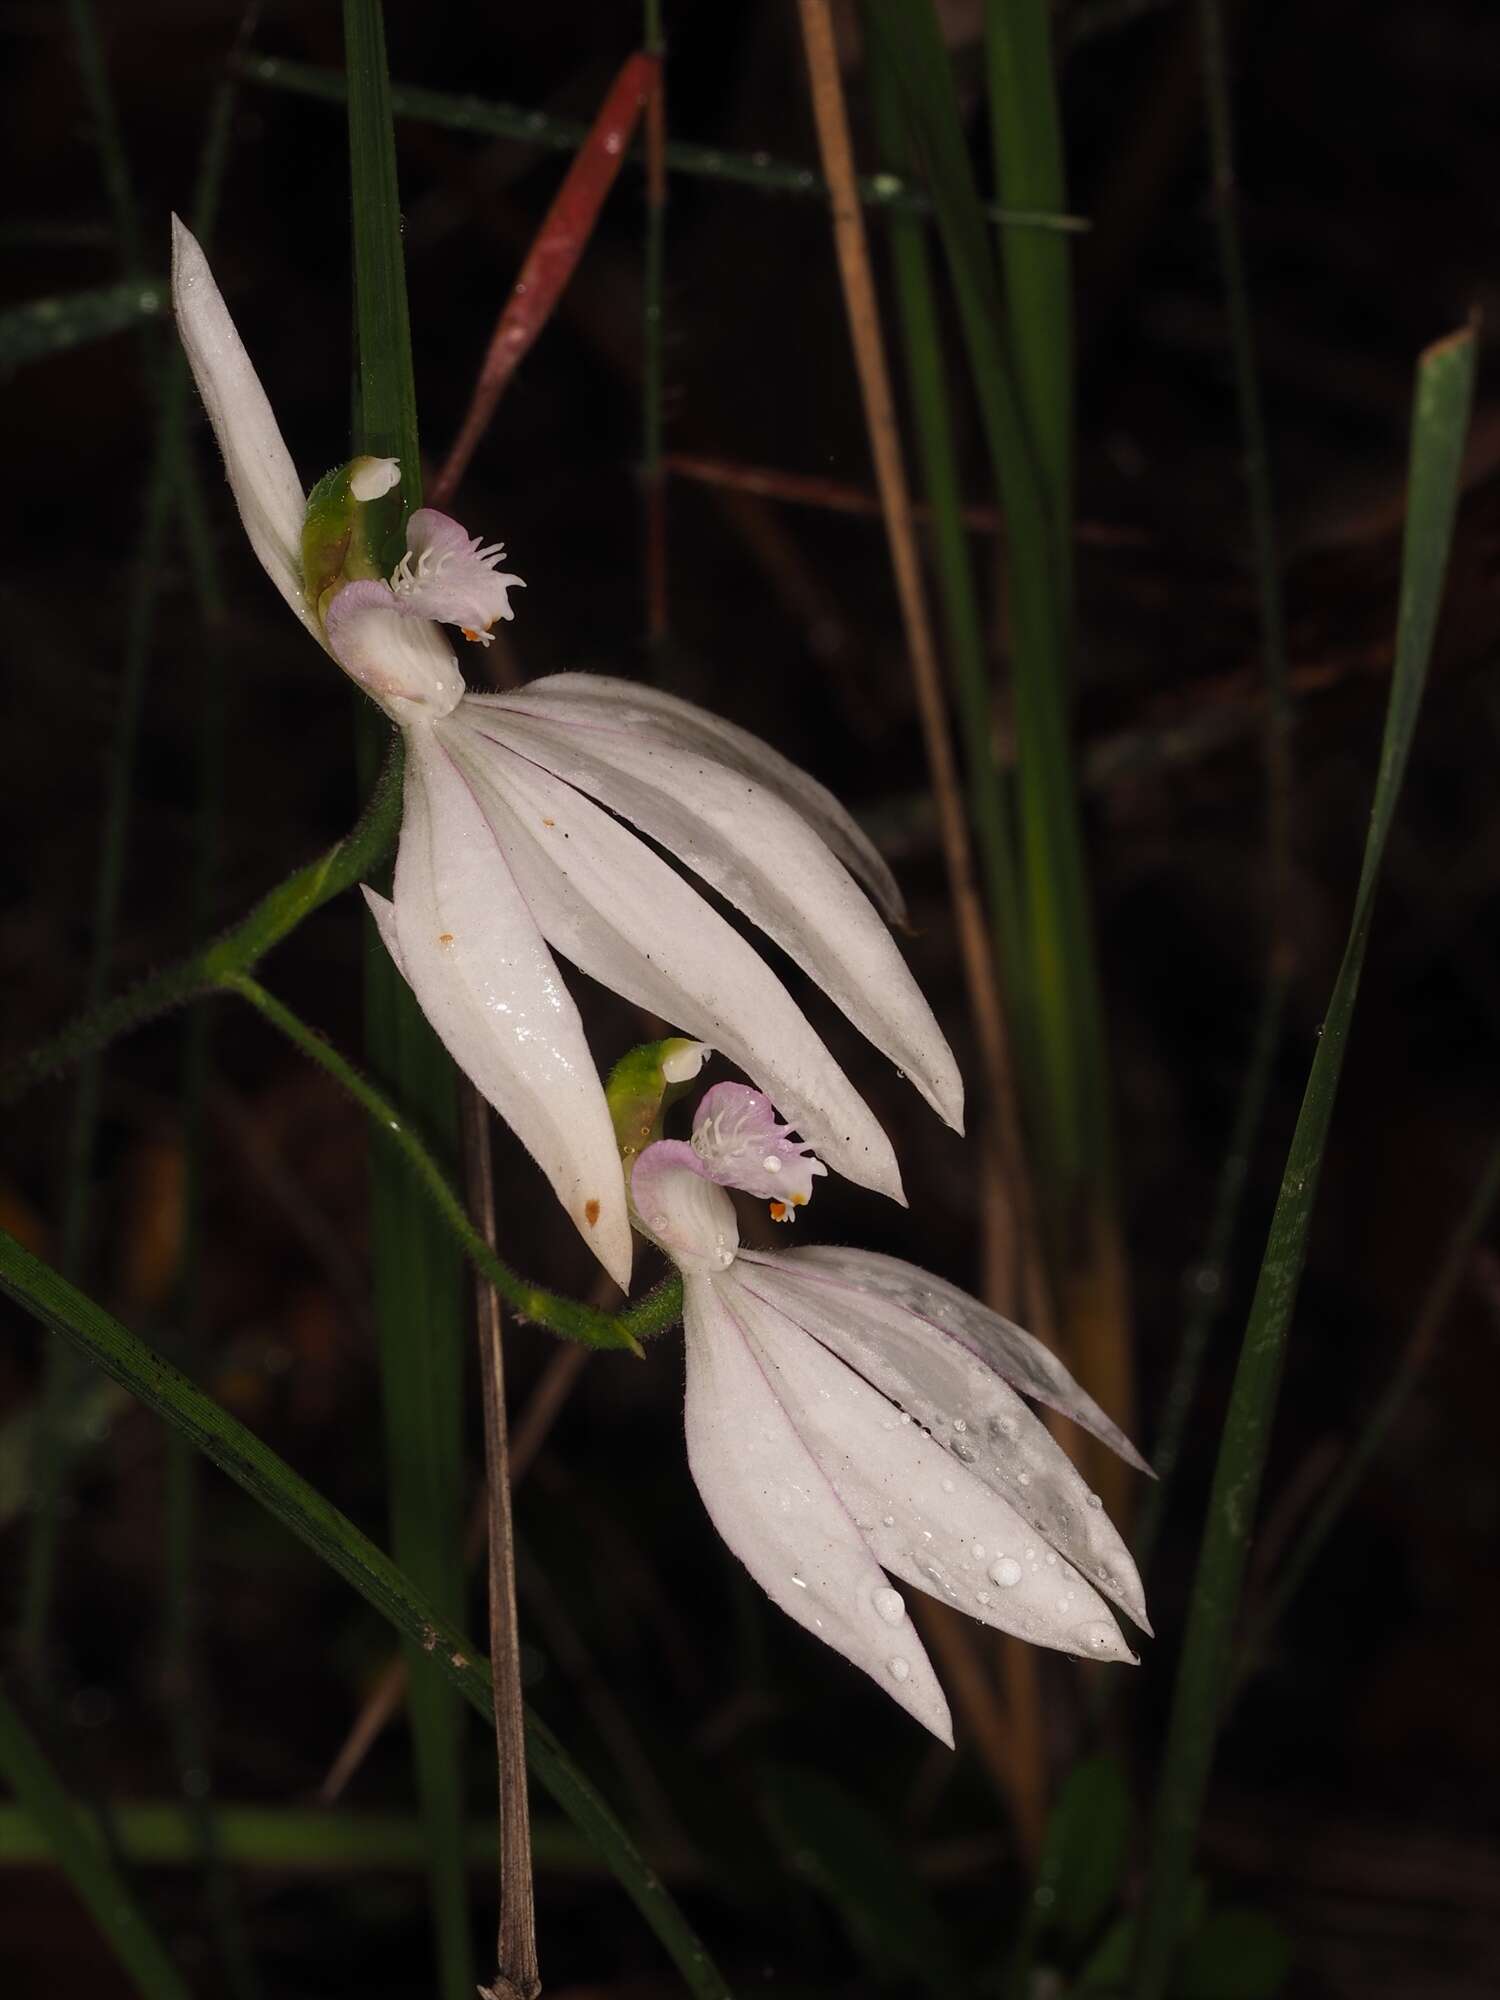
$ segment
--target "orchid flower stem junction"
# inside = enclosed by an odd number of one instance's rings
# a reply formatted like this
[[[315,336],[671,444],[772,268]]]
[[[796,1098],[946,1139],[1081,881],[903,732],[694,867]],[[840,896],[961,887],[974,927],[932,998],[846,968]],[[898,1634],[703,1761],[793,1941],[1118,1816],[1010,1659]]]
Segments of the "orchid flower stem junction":
[[[613,1316],[530,1285],[498,1257],[475,1226],[453,1186],[415,1129],[358,1070],[264,987],[246,973],[226,976],[221,987],[241,997],[335,1080],[364,1109],[377,1129],[383,1129],[407,1162],[429,1200],[448,1223],[478,1271],[516,1313],[593,1347],[639,1349],[639,1337],[674,1324],[681,1311],[676,1286],[663,1285],[625,1315]]]
[[[318,908],[362,878],[394,845],[401,800],[402,746],[398,736],[363,814],[346,839],[278,884],[231,930],[96,1009],[86,1011],[0,1076],[0,1102],[12,1102],[30,1087],[161,1014],[217,992],[236,994],[249,1003],[346,1089],[405,1157],[421,1188],[447,1222],[476,1267],[519,1316],[592,1347],[637,1350],[640,1342],[674,1325],[680,1316],[680,1282],[673,1277],[615,1316],[532,1284],[497,1257],[470,1221],[458,1195],[417,1131],[337,1051],[251,976],[260,959]]]

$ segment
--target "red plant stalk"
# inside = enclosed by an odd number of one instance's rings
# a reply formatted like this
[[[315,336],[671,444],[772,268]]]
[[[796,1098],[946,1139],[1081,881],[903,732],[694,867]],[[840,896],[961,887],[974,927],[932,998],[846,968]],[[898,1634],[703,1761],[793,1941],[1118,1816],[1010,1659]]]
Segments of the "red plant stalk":
[[[628,58],[615,79],[538,232],[498,322],[476,382],[464,422],[431,491],[431,503],[442,507],[451,499],[513,373],[548,320],[584,250],[658,76],[659,60],[639,51]]]

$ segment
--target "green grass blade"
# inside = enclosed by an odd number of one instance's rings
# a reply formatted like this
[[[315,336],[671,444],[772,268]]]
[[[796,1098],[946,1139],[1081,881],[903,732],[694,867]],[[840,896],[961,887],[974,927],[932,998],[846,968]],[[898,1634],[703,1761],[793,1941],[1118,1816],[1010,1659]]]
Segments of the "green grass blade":
[[[427,1205],[414,1201],[403,1168],[381,1147],[371,1155],[371,1230],[375,1319],[380,1358],[393,1543],[396,1557],[451,1622],[460,1620],[467,1593],[463,1560],[463,1361],[467,1337],[463,1267],[451,1234]],[[400,458],[402,478],[374,532],[385,539],[383,572],[395,567],[406,512],[420,502],[420,463],[389,83],[380,0],[346,0],[344,14],[357,352],[355,451]],[[430,1844],[432,1901],[442,1989],[447,2000],[471,2000],[476,1984],[463,1838],[466,1810],[464,1719],[460,1708],[419,1645],[407,1648],[410,1678],[408,1701],[419,1787]],[[365,962],[366,1056],[374,1076],[400,1107],[417,1112],[446,1164],[457,1157],[457,1095],[453,1067],[367,920]],[[372,776],[386,732],[367,702],[361,700],[362,761]]]
[[[27,364],[137,326],[162,315],[169,295],[164,281],[134,280],[37,300],[0,312],[0,378]]]
[[[789,1873],[806,1883],[836,1912],[873,1983],[917,1985],[940,1998],[971,1990],[951,1932],[940,1916],[928,1889],[882,1819],[850,1789],[821,1770],[773,1763],[760,1772],[758,1789],[763,1813]]]
[[[108,1942],[136,1992],[146,2000],[190,2000],[189,1989],[179,1975],[165,1946],[158,1940],[97,1833],[76,1808],[51,1765],[4,1692],[0,1688],[0,1770],[25,1814],[44,1835],[48,1846]]]
[[[893,214],[888,223],[907,377],[926,493],[932,512],[931,542],[964,752],[971,816],[1014,1029],[1022,1030],[1025,1015],[1019,889],[1008,798],[994,749],[991,683],[980,603],[968,533],[964,525],[954,429],[925,225],[914,217]],[[869,74],[879,143],[885,160],[904,162],[907,144],[897,81],[889,69],[884,44],[875,40],[869,50]]]
[[[1305,1257],[1315,1197],[1368,939],[1380,869],[1409,755],[1430,656],[1456,509],[1462,453],[1473,398],[1475,335],[1466,329],[1427,351],[1418,369],[1394,669],[1371,818],[1349,935],[1312,1064],[1249,1316],[1221,1442],[1174,1697],[1158,1792],[1152,1858],[1133,1971],[1133,2000],[1159,2000],[1167,1986],[1225,1691],[1232,1637],[1291,1320]]]
[[[1194,1406],[1211,1336],[1222,1311],[1231,1255],[1249,1181],[1253,1150],[1265,1115],[1288,998],[1286,979],[1272,978],[1264,990],[1228,1144],[1216,1184],[1208,1234],[1201,1257],[1192,1270],[1187,1304],[1156,1431],[1151,1442],[1151,1464],[1156,1477],[1143,1503],[1133,1539],[1133,1552],[1143,1577],[1157,1545]]]
[[[1056,234],[1004,231],[999,242],[1018,394],[1028,422],[1056,536],[1060,588],[1065,607],[1069,605],[1074,476],[1074,357],[1071,252],[1066,238]],[[997,196],[1010,208],[1062,208],[1065,178],[1058,81],[1052,46],[1051,8],[1047,0],[987,0],[985,15],[989,110]]]
[[[390,100],[397,118],[487,137],[502,137],[569,154],[576,153],[589,136],[589,125],[539,110],[458,94],[398,84],[391,87]],[[745,153],[680,141],[669,141],[664,152],[668,173],[733,183],[765,193],[828,201],[827,181],[811,167],[775,160],[763,153]],[[249,81],[335,105],[347,99],[347,79],[337,70],[272,56],[252,56],[241,61],[240,73]],[[926,215],[933,211],[927,191],[893,173],[862,177],[857,184],[861,203],[871,208]],[[1075,235],[1089,226],[1081,217],[1061,214],[1018,212],[989,208],[987,218],[1007,227]],[[641,160],[644,148],[635,144],[626,157]]]
[[[1068,618],[1058,536],[1005,325],[999,277],[969,158],[948,58],[932,8],[899,0],[868,0],[867,19],[886,71],[899,81],[907,129],[932,193],[993,468],[1006,515],[1026,947],[1041,1036],[1030,1110],[1043,1174],[1058,1209],[1111,1155],[1099,1123],[1107,1120],[1101,1019],[1066,702]]]
[[[1249,1674],[1265,1655],[1272,1634],[1344,1514],[1421,1375],[1473,1257],[1473,1252],[1500,1199],[1500,1149],[1498,1145],[1491,1153],[1473,1193],[1449,1237],[1404,1352],[1387,1385],[1278,1570],[1246,1638],[1239,1670],[1240,1679]]]
[[[1027,403],[1004,311],[993,241],[977,191],[948,56],[933,6],[907,0],[865,0],[872,56],[897,81],[908,138],[931,192],[994,476],[1005,513],[1007,599],[1017,752],[1015,803],[1021,938],[1019,965],[1005,967],[1007,991],[1024,999],[1017,1039],[1024,1058],[1018,1070],[1047,1254],[1076,1373],[1127,1430],[1133,1422],[1128,1293],[1118,1207],[1110,1077],[1069,714],[1070,552],[1048,488],[1038,431]],[[1087,1471],[1115,1519],[1126,1518],[1130,1483],[1107,1451],[1090,1449]]]
[[[445,1618],[420,1587],[325,1498],[245,1427],[76,1287],[0,1228],[0,1289],[183,1434],[378,1611],[482,1717],[490,1718],[491,1692],[487,1662],[459,1627]],[[695,2000],[726,2000],[730,1991],[677,1906],[611,1810],[543,1722],[528,1713],[527,1742],[529,1768],[625,1889],[682,1974]]]
[[[221,1803],[208,1809],[216,1850],[233,1865],[279,1871],[342,1872],[357,1869],[426,1869],[425,1830],[419,1818],[393,1813]],[[107,1810],[111,1834],[132,1867],[181,1867],[198,1861],[198,1839],[192,1812],[178,1802],[149,1800],[109,1801]],[[0,1867],[31,1867],[59,1858],[44,1826],[18,1803],[0,1801]],[[552,1817],[533,1828],[534,1849],[541,1864],[560,1873],[585,1874],[598,1871],[597,1859],[569,1822]],[[494,1823],[473,1819],[466,1832],[470,1869],[492,1869],[494,1858]]]
[[[631,1320],[567,1302],[528,1285],[493,1252],[415,1123],[377,1090],[327,1041],[270,992],[246,975],[236,975],[225,981],[226,989],[240,996],[345,1090],[369,1117],[371,1129],[401,1157],[420,1191],[479,1274],[523,1318],[542,1321],[591,1347],[640,1352],[628,1329]]]

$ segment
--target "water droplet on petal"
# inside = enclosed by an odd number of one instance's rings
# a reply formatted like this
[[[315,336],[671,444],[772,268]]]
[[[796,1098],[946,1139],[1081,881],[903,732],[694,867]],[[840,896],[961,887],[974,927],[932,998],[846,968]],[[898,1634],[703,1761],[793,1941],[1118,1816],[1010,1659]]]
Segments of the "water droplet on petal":
[[[1087,1497],[1087,1504],[1090,1509],[1097,1511],[1102,1510],[1103,1503],[1100,1495],[1096,1493],[1090,1493]]]
[[[895,1526],[895,1516],[888,1514],[883,1517],[883,1525],[888,1528]]]
[[[958,1433],[964,1433],[968,1428],[965,1420],[961,1418],[955,1418],[953,1424],[953,1429]]]
[[[1121,1650],[1118,1629],[1111,1621],[1095,1621],[1080,1627],[1077,1635],[1089,1651],[1101,1654],[1114,1654]]]
[[[897,1656],[888,1660],[887,1665],[892,1678],[898,1682],[903,1682],[909,1677],[910,1671],[909,1663],[902,1657]]]
[[[804,1589],[807,1587],[805,1581],[801,1576],[794,1573],[791,1578],[791,1582],[796,1586]]]
[[[1022,1471],[1017,1475],[1018,1479],[1018,1483],[1022,1486],[1028,1486],[1031,1482],[1031,1476],[1028,1472]]]
[[[874,1608],[881,1619],[890,1625],[900,1624],[905,1614],[904,1601],[898,1592],[891,1587],[876,1589],[873,1598]]]
[[[955,1490],[955,1482],[950,1478],[944,1477],[941,1482],[942,1491],[952,1494]]]
[[[991,1580],[1003,1588],[1014,1587],[1020,1580],[1022,1572],[1020,1564],[1014,1559],[1007,1557],[999,1560],[990,1567],[989,1574]]]
[[[982,1543],[976,1542],[971,1545],[971,1553],[975,1561],[983,1561],[986,1554],[985,1546]]]

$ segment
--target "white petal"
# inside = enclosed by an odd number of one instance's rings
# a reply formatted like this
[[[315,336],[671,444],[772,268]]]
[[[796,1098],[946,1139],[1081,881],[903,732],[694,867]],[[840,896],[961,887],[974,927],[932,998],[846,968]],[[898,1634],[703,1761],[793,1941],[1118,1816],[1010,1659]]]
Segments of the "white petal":
[[[392,579],[392,587],[418,615],[462,628],[468,638],[488,644],[492,624],[514,617],[507,598],[510,588],[525,586],[522,578],[496,570],[505,550],[499,543],[482,549],[479,536],[471,537],[457,520],[433,508],[422,508],[413,513],[407,525],[407,553]]]
[[[639,683],[581,673],[566,673],[538,678],[518,696],[503,697],[504,706],[518,706],[533,715],[572,724],[597,719],[609,724],[622,721],[665,746],[704,754],[769,787],[802,814],[869,892],[889,921],[904,922],[905,904],[891,871],[869,838],[829,790],[757,736],[685,700]]]
[[[534,1156],[592,1251],[622,1287],[630,1282],[631,1244],[623,1175],[604,1093],[574,1005],[484,813],[430,726],[408,729],[404,806],[394,890],[399,961],[426,1016],[453,1057]]]
[[[789,1208],[805,1206],[812,1197],[814,1178],[826,1175],[826,1169],[805,1144],[790,1137],[790,1128],[779,1120],[767,1096],[735,1081],[713,1085],[700,1100],[694,1115],[691,1146],[704,1172],[721,1186],[734,1187]]]
[[[357,580],[346,583],[330,601],[323,616],[327,644],[338,664],[400,724],[449,715],[464,696],[464,682],[451,648],[438,625],[411,610],[383,580]]]
[[[1083,1477],[1043,1424],[991,1366],[943,1329],[882,1289],[888,1259],[846,1250],[841,1256],[843,1276],[830,1276],[813,1247],[807,1252],[746,1253],[741,1279],[913,1418],[1065,1558],[1149,1632],[1142,1582],[1128,1550]]]
[[[267,398],[240,339],[198,242],[174,215],[172,275],[174,306],[180,337],[226,464],[226,472],[248,538],[258,559],[294,613],[322,644],[321,631],[304,597],[301,540],[306,507],[305,494]]]
[[[674,854],[763,930],[830,995],[852,1022],[906,1074],[949,1125],[962,1130],[963,1086],[953,1055],[883,919],[817,829],[774,789],[699,748],[664,742],[623,718],[596,714],[573,724],[525,715],[530,689],[520,697],[478,704],[508,744],[599,800]]]
[[[851,1517],[807,1449],[754,1357],[727,1301],[724,1280],[690,1273],[683,1282],[686,1349],[686,1433],[689,1466],[711,1519],[722,1538],[776,1604],[797,1622],[858,1666],[950,1748],[953,1742],[950,1712],[925,1651],[905,1617],[892,1624],[890,1587]]]
[[[470,779],[501,836],[520,888],[548,942],[589,975],[687,1034],[705,1041],[747,1072],[835,1170],[863,1185],[902,1200],[899,1172],[887,1136],[768,965],[690,885],[628,829],[579,792],[469,725],[468,701],[438,731]]]
[[[878,1253],[830,1245],[815,1245],[795,1253],[799,1268],[836,1278],[905,1308],[969,1349],[1023,1394],[1059,1411],[1102,1442],[1133,1467],[1150,1475],[1151,1467],[1122,1432],[1071,1375],[1058,1357],[1039,1340],[952,1284],[909,1263]]]
[[[880,1564],[916,1587],[997,1629],[1086,1658],[1134,1660],[1100,1596],[1009,1505],[868,1383],[783,1314],[773,1287],[751,1289],[764,1267],[742,1261],[718,1284],[805,1445],[842,1500]]]
[[[394,903],[366,885],[361,885],[361,890],[382,942],[402,977],[411,983],[402,959]]]
[[[739,1243],[738,1225],[733,1203],[721,1187],[705,1176],[701,1161],[691,1145],[679,1140],[661,1140],[647,1146],[634,1161],[630,1175],[631,1196],[639,1223],[682,1270],[724,1270],[733,1264]]]

